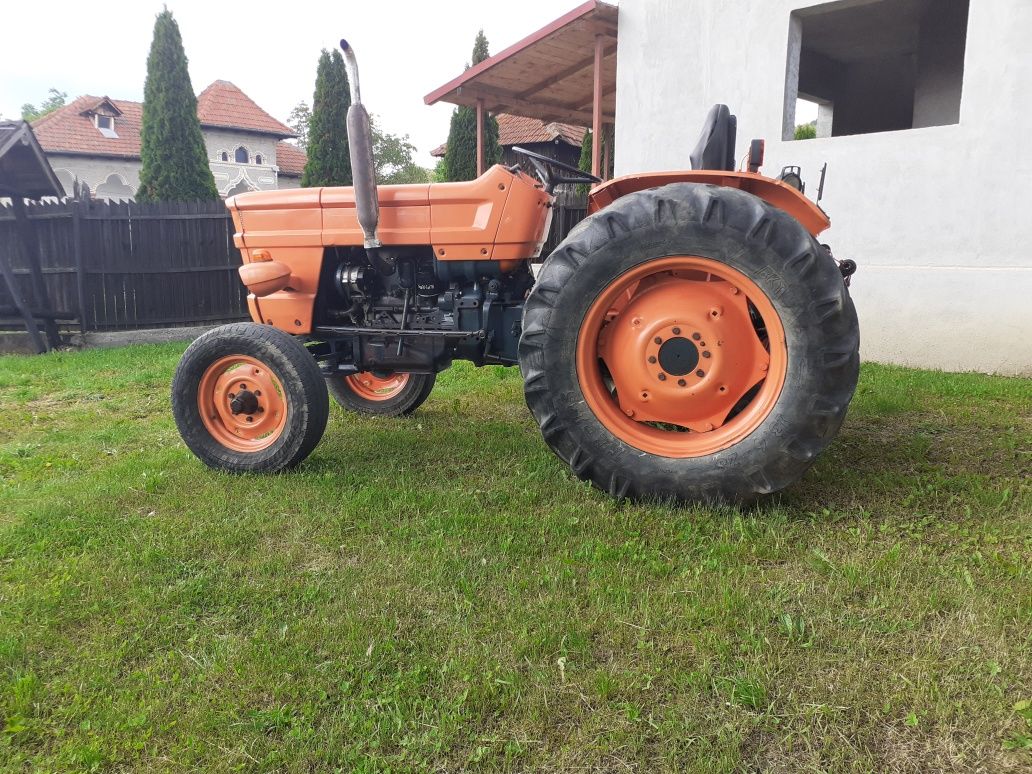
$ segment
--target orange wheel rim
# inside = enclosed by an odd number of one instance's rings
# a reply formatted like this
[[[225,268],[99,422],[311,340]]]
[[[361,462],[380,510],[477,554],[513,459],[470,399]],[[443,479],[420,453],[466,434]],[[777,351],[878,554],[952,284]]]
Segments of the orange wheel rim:
[[[198,393],[198,406],[203,424],[210,434],[223,446],[238,452],[256,452],[271,446],[284,431],[288,406],[281,383],[273,371],[257,359],[242,355],[231,355],[218,359],[207,368],[201,378]]]
[[[577,376],[588,407],[613,435],[636,449],[660,456],[679,458],[704,456],[735,445],[755,430],[771,413],[784,386],[788,359],[783,325],[767,295],[744,274],[716,260],[692,256],[675,256],[648,261],[616,279],[601,293],[585,315],[579,332],[576,355]]]
[[[350,389],[359,396],[366,400],[379,402],[389,400],[407,385],[410,375],[406,373],[396,373],[384,378],[378,377],[371,372],[361,372],[344,377],[345,381]]]

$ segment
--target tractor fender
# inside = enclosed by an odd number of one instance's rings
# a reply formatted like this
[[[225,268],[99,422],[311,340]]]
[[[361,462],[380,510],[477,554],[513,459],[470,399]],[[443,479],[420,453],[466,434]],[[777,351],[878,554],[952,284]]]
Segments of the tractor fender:
[[[830,227],[830,219],[820,207],[805,197],[801,192],[785,183],[756,173],[713,170],[689,170],[633,174],[612,179],[592,189],[589,196],[588,214],[594,214],[626,194],[680,182],[700,183],[743,190],[754,195],[795,218],[811,235],[816,236]]]

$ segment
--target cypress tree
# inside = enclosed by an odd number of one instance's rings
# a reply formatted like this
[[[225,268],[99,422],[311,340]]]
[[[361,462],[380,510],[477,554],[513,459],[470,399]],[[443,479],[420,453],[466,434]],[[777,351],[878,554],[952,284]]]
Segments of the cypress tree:
[[[460,106],[453,111],[444,159],[445,178],[449,181],[473,180],[477,175],[476,154],[477,143],[476,132],[476,107]],[[488,113],[484,118],[483,147],[485,168],[500,162],[502,157],[497,120]],[[488,42],[482,28],[477,34],[472,54],[472,65],[474,66],[489,57]]]
[[[156,18],[152,43],[148,57],[141,128],[141,150],[142,166],[137,199],[141,201],[189,201],[218,199],[218,194],[210,167],[197,113],[197,102],[191,83],[179,28],[170,11],[166,7]]]
[[[342,55],[338,50],[328,51],[324,49],[320,55],[307,141],[307,160],[301,182],[302,187],[343,186],[352,185],[352,174],[346,128],[346,116],[351,103],[349,85]]]

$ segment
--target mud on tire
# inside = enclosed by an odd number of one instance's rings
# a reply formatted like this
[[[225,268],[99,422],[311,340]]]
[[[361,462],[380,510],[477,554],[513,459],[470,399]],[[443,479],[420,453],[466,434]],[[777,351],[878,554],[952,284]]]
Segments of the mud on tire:
[[[859,334],[855,309],[833,259],[794,218],[750,194],[738,190],[692,183],[678,183],[627,195],[585,220],[548,258],[526,303],[519,352],[526,400],[548,445],[579,476],[615,497],[744,503],[783,488],[798,480],[839,431],[857,382]],[[700,256],[747,277],[769,302],[783,326],[787,353],[782,386],[757,427],[728,447],[697,456],[669,456],[643,451],[621,439],[589,406],[577,369],[578,339],[591,305],[620,277],[668,256]]]

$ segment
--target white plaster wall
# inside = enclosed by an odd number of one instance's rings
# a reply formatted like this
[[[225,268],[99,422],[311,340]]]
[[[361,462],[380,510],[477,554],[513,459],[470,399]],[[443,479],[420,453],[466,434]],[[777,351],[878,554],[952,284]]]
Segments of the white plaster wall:
[[[299,178],[279,178],[276,163],[276,138],[243,132],[217,130],[204,128],[203,133],[209,162],[219,193],[224,196],[232,188],[242,181],[254,189],[268,190],[300,187]],[[96,193],[98,187],[113,173],[120,175],[134,193],[138,190],[141,162],[137,159],[122,159],[111,157],[50,153],[46,155],[56,173],[66,171],[71,179],[77,178],[89,185],[91,192]],[[233,160],[236,148],[242,145],[249,150],[250,163],[238,164]],[[258,165],[253,162],[257,153],[263,155],[263,165]],[[221,154],[223,150],[229,153],[230,162],[221,162]],[[68,195],[72,194],[71,189],[66,186]],[[62,181],[68,176],[60,174]]]
[[[92,193],[112,174],[118,174],[134,192],[138,189],[141,164],[139,160],[58,154],[50,153],[47,157],[56,174],[65,169],[74,178],[87,183]],[[68,189],[65,194],[71,195],[72,191]],[[59,176],[65,179],[65,174]]]
[[[851,288],[861,320],[862,354],[866,359],[921,367],[1032,375],[1032,244],[1024,232],[1032,197],[1027,190],[1032,177],[1032,155],[1022,149],[1032,130],[1032,52],[1032,3],[1027,0],[971,0],[960,121],[955,125],[793,142],[781,141],[791,11],[823,4],[812,0],[620,0],[617,87],[616,174],[686,168],[708,107],[717,102],[726,102],[739,117],[739,156],[753,137],[766,138],[766,174],[775,175],[784,164],[801,164],[810,195],[816,192],[820,166],[829,162],[823,205],[834,221],[824,236],[840,258],[852,258],[861,265]]]
[[[277,174],[275,165],[276,153],[276,138],[269,136],[230,130],[213,129],[205,127],[203,133],[207,152],[217,188],[223,197],[232,188],[242,182],[256,190],[272,190],[277,188]],[[249,164],[239,164],[235,162],[235,151],[241,145],[249,151]],[[263,165],[255,165],[254,160],[257,154],[263,155]],[[221,154],[224,150],[229,156],[229,162],[221,162]]]

